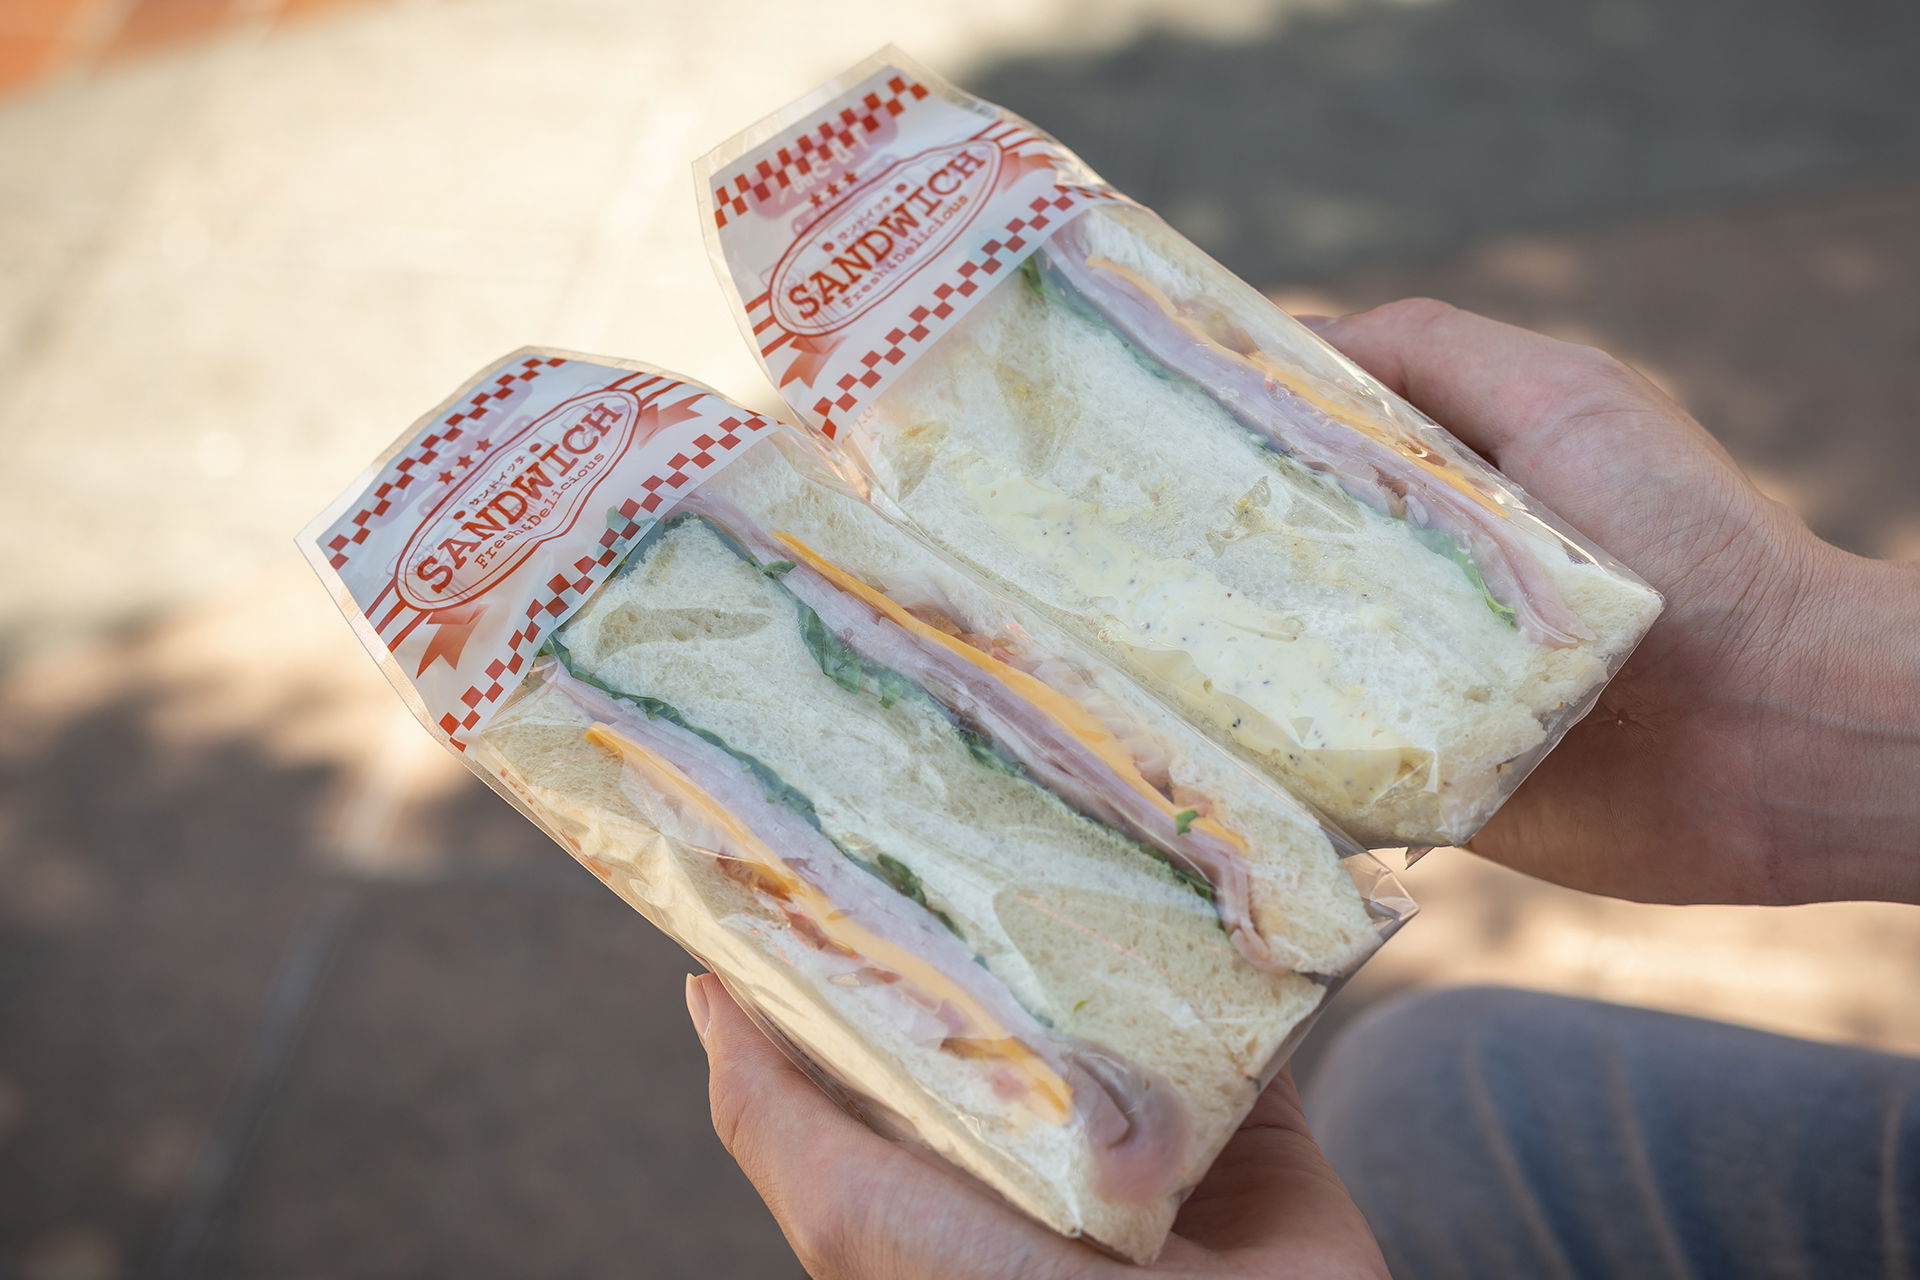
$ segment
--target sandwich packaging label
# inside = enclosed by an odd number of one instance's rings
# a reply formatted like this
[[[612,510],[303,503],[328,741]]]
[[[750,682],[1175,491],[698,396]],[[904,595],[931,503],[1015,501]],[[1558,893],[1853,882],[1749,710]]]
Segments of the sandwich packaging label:
[[[954,325],[987,290],[1085,206],[1123,199],[1060,143],[1012,114],[961,92],[890,48],[716,150],[699,164],[709,247],[753,345],[771,378],[803,418],[830,438],[856,418],[897,372]]]
[[[749,442],[778,424],[730,404],[700,387],[627,363],[527,348],[490,366],[413,425],[383,458],[300,534],[300,545],[418,717],[460,749],[525,671],[549,633],[607,578],[662,505],[727,464]]]

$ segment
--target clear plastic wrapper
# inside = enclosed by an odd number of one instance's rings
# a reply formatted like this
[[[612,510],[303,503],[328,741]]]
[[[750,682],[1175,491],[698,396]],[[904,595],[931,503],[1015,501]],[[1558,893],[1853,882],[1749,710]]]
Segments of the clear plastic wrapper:
[[[767,371],[802,421],[841,444],[888,502],[940,546],[1028,599],[1370,846],[1460,843],[1471,836],[1590,705],[1660,610],[1658,593],[1550,514],[1464,446],[1027,122],[958,90],[889,49],[718,149],[699,166],[714,264]]]
[[[423,420],[302,535],[302,544],[382,667],[428,728],[624,899],[718,973],[758,1021],[869,1123],[931,1151],[1047,1224],[1133,1259],[1157,1253],[1177,1209],[1328,996],[1412,909],[1380,864],[1051,621],[990,585],[866,500],[859,477],[821,443],[647,367],[528,349],[487,370]]]

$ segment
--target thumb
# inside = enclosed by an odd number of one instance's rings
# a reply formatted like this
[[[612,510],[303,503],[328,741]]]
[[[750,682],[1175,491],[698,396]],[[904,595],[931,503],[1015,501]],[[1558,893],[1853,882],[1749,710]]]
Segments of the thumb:
[[[1776,516],[1726,452],[1703,428],[1646,378],[1602,351],[1521,329],[1430,299],[1406,299],[1313,326],[1322,337],[1461,439],[1584,535],[1604,546],[1656,586],[1669,590],[1696,557],[1693,544],[1721,530],[1774,523]]]
[[[1085,1276],[1098,1267],[1098,1257],[1013,1211],[984,1189],[972,1186],[877,1134],[847,1113],[755,1025],[717,977],[703,975],[687,980],[689,1011],[709,1057],[712,1116],[716,1131],[769,1208],[810,1275],[835,1280],[959,1280],[1014,1275],[1043,1280]]]
[[[687,978],[688,1010],[710,1061],[709,1096],[713,1125],[720,1140],[786,1228],[789,1216],[814,1221],[820,1216],[815,1202],[822,1187],[851,1177],[864,1183],[866,1171],[888,1162],[896,1148],[854,1119],[751,1019],[717,976],[705,974]]]
[[[1337,318],[1311,317],[1316,333],[1502,468],[1511,469],[1507,453],[1538,442],[1575,403],[1598,399],[1630,401],[1682,417],[1678,408],[1647,380],[1602,351],[1500,322],[1430,298],[1409,298]]]
[[[1367,1223],[1310,1133],[1290,1071],[1283,1072],[1265,1091],[1184,1206],[1174,1230],[1180,1235],[1221,1254],[1272,1254],[1299,1274],[1320,1277],[1385,1277],[1387,1270]]]

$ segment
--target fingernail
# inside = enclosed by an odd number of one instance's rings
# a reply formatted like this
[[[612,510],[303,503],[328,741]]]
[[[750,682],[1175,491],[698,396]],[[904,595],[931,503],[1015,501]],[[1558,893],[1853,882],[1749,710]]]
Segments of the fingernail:
[[[700,975],[689,974],[686,980],[686,1000],[690,1017],[697,1036],[704,1047],[707,1041],[711,1018],[711,1010],[708,996]]]
[[[1311,330],[1318,331],[1333,323],[1337,317],[1315,314],[1294,314],[1295,320]]]

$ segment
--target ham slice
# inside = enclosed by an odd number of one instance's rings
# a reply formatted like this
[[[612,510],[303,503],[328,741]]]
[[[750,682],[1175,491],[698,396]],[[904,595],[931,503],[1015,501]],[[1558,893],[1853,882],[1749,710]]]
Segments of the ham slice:
[[[1169,298],[1158,286],[1125,265],[1093,253],[1086,242],[1083,217],[1063,228],[1035,253],[1033,260],[1051,284],[1091,309],[1141,353],[1200,388],[1272,448],[1335,480],[1349,494],[1379,511],[1454,537],[1465,549],[1496,600],[1513,611],[1516,624],[1534,643],[1566,649],[1592,637],[1512,523],[1506,505],[1455,461],[1412,433],[1354,403],[1342,404],[1295,369],[1267,355],[1241,328],[1213,307]]]
[[[761,780],[734,756],[698,735],[582,681],[549,659],[536,672],[590,717],[587,740],[617,756],[673,814],[679,840],[720,860],[724,871],[784,917],[808,950],[815,979],[857,992],[931,1051],[978,1063],[995,1091],[1047,1123],[1076,1123],[1088,1137],[1096,1193],[1121,1202],[1148,1203],[1181,1189],[1188,1138],[1186,1115],[1169,1083],[1101,1048],[1054,1032],[1032,1015],[931,912],[857,867],[800,812],[769,797]]]
[[[853,651],[912,680],[962,720],[982,732],[1043,785],[1082,812],[1152,846],[1205,881],[1221,924],[1239,955],[1266,972],[1291,972],[1255,926],[1252,905],[1252,880],[1244,839],[1194,808],[1179,806],[1146,779],[1137,761],[1099,719],[1030,673],[984,647],[980,637],[939,629],[831,564],[790,535],[766,532],[736,507],[713,495],[695,493],[682,505],[717,521],[750,552],[765,562],[790,561],[795,567],[781,575],[783,584]]]

